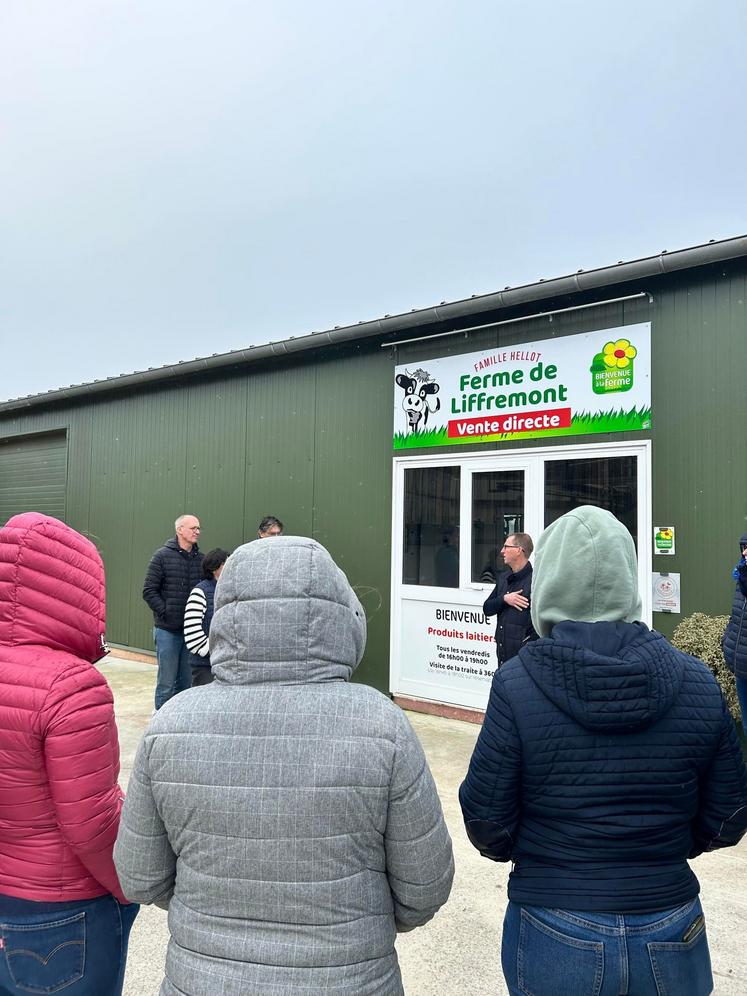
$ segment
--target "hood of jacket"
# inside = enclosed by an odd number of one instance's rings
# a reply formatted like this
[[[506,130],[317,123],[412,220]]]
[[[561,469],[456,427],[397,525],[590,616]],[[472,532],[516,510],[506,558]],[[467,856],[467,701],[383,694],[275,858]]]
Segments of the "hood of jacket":
[[[35,645],[68,652],[91,663],[99,659],[105,654],[105,578],[102,560],[94,544],[61,521],[34,511],[12,517],[0,531],[0,644],[7,646]]]
[[[684,655],[672,647],[660,634],[650,631],[643,623],[605,622],[596,623],[564,622],[554,626],[551,637],[525,645],[519,653],[519,660],[541,691],[551,702],[585,728],[597,732],[617,733],[638,730],[654,723],[667,712],[678,695],[684,676]]]
[[[344,575],[325,548],[315,541],[306,537],[279,536],[254,541],[238,548],[227,560],[216,588],[214,614],[210,630],[210,656],[214,678],[220,681],[236,684],[294,684],[332,680],[348,680],[362,658],[366,640],[366,622],[363,609]]]
[[[632,622],[640,619],[641,609],[635,548],[631,535],[626,528],[612,513],[594,506],[581,506],[556,520],[542,534],[537,544],[534,560],[531,613],[534,628],[540,636],[548,636],[556,623],[566,620],[591,622],[614,621]]]

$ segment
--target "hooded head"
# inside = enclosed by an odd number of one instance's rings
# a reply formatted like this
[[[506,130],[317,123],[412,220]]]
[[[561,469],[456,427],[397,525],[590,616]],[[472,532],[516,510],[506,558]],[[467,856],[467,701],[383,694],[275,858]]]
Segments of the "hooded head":
[[[347,680],[362,658],[366,640],[366,624],[364,612],[348,581],[324,547],[312,539],[292,536],[277,536],[270,542],[252,542],[238,548],[227,560],[216,589],[214,614],[210,631],[210,654],[213,673],[220,680],[232,684],[271,683],[294,684],[338,679]]]
[[[532,586],[531,615],[534,628],[541,637],[548,636],[556,623],[568,620],[587,622],[634,622],[640,619],[641,610],[635,549],[631,535],[612,513],[597,507],[581,506],[559,518],[544,531],[536,546]]]
[[[105,584],[103,562],[94,544],[61,521],[34,511],[12,517],[0,531],[0,644],[11,646],[35,645],[67,652],[93,663],[105,654],[103,640],[105,629]]]

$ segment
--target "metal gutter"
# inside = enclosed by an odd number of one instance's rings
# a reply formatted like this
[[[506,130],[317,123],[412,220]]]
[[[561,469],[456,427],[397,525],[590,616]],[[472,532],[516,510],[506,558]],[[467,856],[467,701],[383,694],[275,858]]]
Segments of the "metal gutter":
[[[429,335],[381,343],[380,348],[390,348],[407,344],[456,335],[463,335],[470,332],[533,320],[537,318],[547,317],[551,320],[556,315],[628,301],[647,297],[650,303],[653,303],[653,296],[645,291],[624,296],[594,301],[569,307],[543,311],[499,321],[494,321],[475,326],[461,327],[440,333],[433,333]]]
[[[519,307],[541,300],[593,291],[616,284],[645,279],[740,257],[747,256],[747,236],[739,236],[644,258],[537,282],[452,302],[444,302],[437,306],[372,320],[219,354],[63,388],[0,403],[0,414],[83,398],[117,390],[130,389],[278,357],[384,335],[390,336],[429,324],[458,321],[481,313]]]

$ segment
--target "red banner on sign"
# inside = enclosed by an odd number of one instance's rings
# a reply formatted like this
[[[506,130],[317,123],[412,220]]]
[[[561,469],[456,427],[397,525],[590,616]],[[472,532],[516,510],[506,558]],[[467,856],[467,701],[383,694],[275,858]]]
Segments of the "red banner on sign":
[[[448,424],[448,438],[461,438],[530,432],[566,428],[571,427],[571,408],[558,408],[541,411],[532,411],[528,413],[492,415],[475,418],[451,420]]]

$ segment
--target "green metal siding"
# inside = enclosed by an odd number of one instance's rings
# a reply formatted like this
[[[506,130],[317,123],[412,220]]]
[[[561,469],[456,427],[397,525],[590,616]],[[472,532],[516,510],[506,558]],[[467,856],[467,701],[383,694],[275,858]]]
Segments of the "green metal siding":
[[[327,546],[360,592],[369,620],[369,644],[359,677],[383,689],[388,686],[393,370],[395,363],[419,364],[428,358],[651,320],[653,429],[650,433],[573,437],[573,444],[639,438],[653,439],[653,522],[677,526],[676,558],[654,558],[653,567],[682,573],[682,612],[726,613],[732,601],[730,570],[737,557],[736,539],[746,528],[747,462],[740,444],[745,417],[743,373],[747,327],[745,304],[747,261],[648,280],[645,286],[614,287],[613,296],[649,289],[654,297],[610,305],[392,348],[382,349],[374,339],[136,391],[0,417],[0,437],[66,428],[68,434],[67,521],[99,543],[107,567],[110,640],[132,646],[151,647],[151,618],[141,598],[142,579],[150,554],[172,533],[174,517],[187,510],[200,516],[203,526],[202,547],[233,547],[254,537],[258,518],[271,512],[285,521],[288,532],[313,535]],[[549,445],[547,440],[528,440],[521,444],[481,444],[476,451]],[[669,635],[680,617],[655,615],[655,625]],[[570,298],[553,306],[572,306]]]
[[[747,462],[742,441],[745,418],[744,364],[747,353],[747,312],[745,308],[745,269],[738,273],[722,270],[711,280],[687,283],[657,295],[652,362],[654,373],[654,428],[652,448],[654,524],[676,525],[676,555],[659,567],[662,557],[654,557],[654,568],[681,573],[683,616],[699,610],[710,614],[729,614],[733,589],[731,570],[739,557],[738,539],[747,529]],[[655,625],[669,636],[680,616],[655,616]]]
[[[316,426],[315,421],[315,373],[313,365],[301,365],[290,370],[279,366],[267,369],[260,377],[249,379],[246,415],[246,453],[244,495],[245,534],[249,539],[255,536],[258,522],[264,515],[273,514],[282,519],[288,533],[308,535],[313,532],[313,475]]]
[[[64,518],[66,497],[67,451],[66,437],[63,432],[0,442],[0,522],[4,522],[14,515],[26,511],[36,511],[59,518]]]
[[[231,550],[242,543],[251,530],[251,522],[246,520],[249,532],[245,532],[245,464],[247,444],[247,424],[246,413],[248,382],[245,378],[230,377],[226,379],[192,383],[188,394],[184,446],[186,462],[184,507],[181,511],[199,514],[205,534],[201,544],[205,550],[218,546]],[[218,529],[221,541],[210,541]]]
[[[269,365],[260,370],[185,383],[56,410],[33,412],[0,421],[0,436],[61,423],[70,426],[71,476],[76,475],[75,506],[68,509],[68,521],[97,542],[107,569],[108,633],[111,642],[141,648],[152,648],[152,618],[140,595],[149,556],[172,534],[174,517],[187,510],[201,516],[203,550],[218,545],[230,549],[255,538],[257,523],[265,513],[280,516],[289,533],[313,535],[325,544],[359,591],[369,619],[369,647],[358,677],[384,688],[388,678],[389,551],[391,471],[390,358],[375,346],[363,359],[357,346],[330,356],[322,354],[317,364]],[[365,373],[370,360],[376,383]]]
[[[329,549],[357,592],[367,617],[368,633],[366,656],[356,674],[358,679],[384,689],[388,687],[390,583],[392,384],[392,364],[387,352],[374,347],[364,354],[361,348],[349,348],[337,356],[316,364],[316,425],[314,475],[314,518],[312,535]]]

